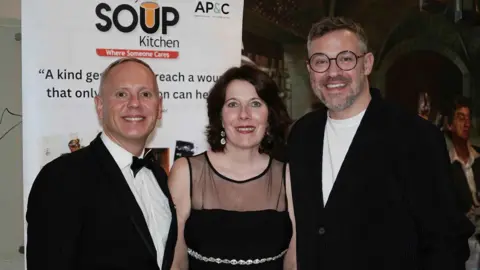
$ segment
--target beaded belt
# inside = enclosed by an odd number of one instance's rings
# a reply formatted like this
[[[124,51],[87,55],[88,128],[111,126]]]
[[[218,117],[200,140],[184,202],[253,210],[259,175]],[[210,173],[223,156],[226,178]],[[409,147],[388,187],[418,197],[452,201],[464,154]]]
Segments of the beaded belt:
[[[201,260],[205,262],[214,262],[218,264],[242,265],[262,264],[263,263],[277,260],[278,259],[284,255],[287,251],[287,250],[282,251],[281,253],[273,257],[264,258],[258,259],[238,260],[234,259],[223,259],[210,257],[206,257],[189,248],[188,250],[188,254],[196,259]]]

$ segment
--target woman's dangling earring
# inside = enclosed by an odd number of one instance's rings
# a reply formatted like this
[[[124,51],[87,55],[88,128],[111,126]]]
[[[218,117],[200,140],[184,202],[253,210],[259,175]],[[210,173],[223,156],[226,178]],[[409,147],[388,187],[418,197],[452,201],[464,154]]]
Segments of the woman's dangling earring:
[[[225,137],[226,135],[224,130],[222,130],[220,134],[221,138],[222,137],[220,141],[221,145],[225,145],[226,143]]]

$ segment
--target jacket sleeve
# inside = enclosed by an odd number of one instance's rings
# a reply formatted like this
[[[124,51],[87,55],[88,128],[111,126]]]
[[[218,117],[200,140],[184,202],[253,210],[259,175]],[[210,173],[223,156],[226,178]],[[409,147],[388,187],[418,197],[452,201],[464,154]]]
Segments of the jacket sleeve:
[[[400,173],[406,184],[406,199],[416,224],[419,243],[419,258],[421,265],[420,269],[429,270],[464,270],[466,261],[469,256],[468,238],[474,234],[474,227],[464,214],[457,210],[454,194],[453,180],[449,158],[443,134],[437,128],[429,126],[425,128],[420,128],[410,141],[410,145],[403,149],[409,149],[403,153],[401,161],[405,163],[399,168],[405,168]]]
[[[78,269],[75,264],[77,253],[78,241],[80,236],[82,220],[81,199],[81,193],[78,187],[73,183],[72,178],[65,175],[65,173],[76,168],[63,168],[57,162],[56,166],[48,164],[42,169],[36,178],[29,194],[26,214],[27,228],[26,259],[27,269],[32,270],[65,270]]]

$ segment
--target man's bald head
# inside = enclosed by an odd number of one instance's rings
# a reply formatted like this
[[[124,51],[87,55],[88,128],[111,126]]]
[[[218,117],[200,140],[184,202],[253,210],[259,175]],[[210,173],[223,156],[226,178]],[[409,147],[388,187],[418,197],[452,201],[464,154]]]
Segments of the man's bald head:
[[[127,58],[121,58],[111,63],[103,72],[100,79],[99,90],[98,95],[102,97],[103,90],[108,81],[109,77],[110,74],[112,70],[121,65],[127,63],[137,63],[143,66],[148,69],[151,73],[153,77],[154,80],[155,90],[159,91],[157,82],[156,81],[156,76],[154,72],[150,66],[145,62],[137,58],[129,57],[125,57]]]

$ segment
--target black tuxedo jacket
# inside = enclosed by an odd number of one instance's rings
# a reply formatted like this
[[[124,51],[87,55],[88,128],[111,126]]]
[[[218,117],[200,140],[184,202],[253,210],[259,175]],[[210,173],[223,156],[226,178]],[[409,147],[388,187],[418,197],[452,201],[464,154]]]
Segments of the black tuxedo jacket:
[[[44,166],[35,180],[29,195],[26,218],[28,223],[26,257],[28,270],[114,270],[158,270],[156,251],[142,212],[122,173],[98,135],[89,146],[70,154],[62,156]],[[169,270],[172,262],[177,233],[176,212],[168,189],[166,172],[159,166],[152,170],[169,202],[172,216],[162,269]]]
[[[465,269],[465,262],[469,256],[468,239],[473,233],[473,226],[463,214],[456,210],[448,153],[442,134],[435,126],[415,115],[409,115],[382,100],[379,91],[371,89],[372,98],[342,165],[327,202],[324,207],[322,191],[322,162],[323,142],[327,111],[322,109],[309,113],[296,122],[290,133],[288,156],[290,164],[291,181],[296,222],[298,270],[304,270],[442,270]]]

